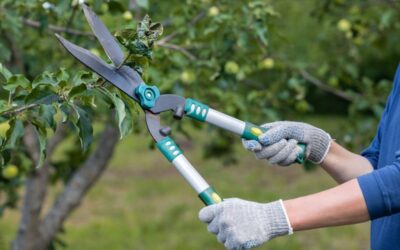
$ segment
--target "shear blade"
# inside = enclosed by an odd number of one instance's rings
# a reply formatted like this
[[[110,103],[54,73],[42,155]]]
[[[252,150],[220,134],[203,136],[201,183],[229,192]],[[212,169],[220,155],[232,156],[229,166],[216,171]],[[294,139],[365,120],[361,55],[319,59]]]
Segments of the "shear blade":
[[[85,16],[93,32],[101,44],[110,60],[112,61],[114,65],[118,67],[123,63],[124,59],[124,54],[115,38],[109,31],[104,24],[90,8],[84,4],[82,4]]]
[[[127,66],[122,66],[121,68],[117,68],[104,62],[103,60],[94,55],[89,51],[70,42],[64,38],[57,34],[56,36],[60,42],[77,60],[112,84],[117,87],[122,91],[135,100],[138,101],[138,99],[135,95],[134,91],[136,87],[140,85],[143,81],[138,73],[129,67]]]

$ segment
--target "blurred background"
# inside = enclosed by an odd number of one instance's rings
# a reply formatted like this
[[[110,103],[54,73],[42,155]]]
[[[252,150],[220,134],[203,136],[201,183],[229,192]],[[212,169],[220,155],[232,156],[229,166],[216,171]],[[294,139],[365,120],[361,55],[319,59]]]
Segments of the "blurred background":
[[[53,34],[57,32],[106,60],[99,43],[92,37],[80,6],[84,1],[96,12],[112,32],[135,28],[146,15],[163,26],[163,35],[149,47],[151,54],[135,66],[140,69],[146,82],[157,85],[163,93],[173,93],[197,99],[225,113],[258,124],[279,120],[294,120],[308,122],[329,132],[339,143],[358,153],[371,141],[391,87],[400,56],[399,36],[400,22],[400,2],[393,0],[334,0],[264,1],[195,0],[175,1],[129,0],[43,1],[1,0],[0,5],[0,84],[0,116],[11,109],[29,104],[26,96],[40,86],[61,97],[64,92],[88,114],[90,129],[84,130],[81,120],[65,110],[62,103],[49,104],[54,110],[50,117],[60,127],[65,126],[59,134],[50,124],[39,126],[41,110],[29,109],[11,118],[2,118],[0,126],[2,151],[0,186],[0,249],[223,249],[197,217],[202,204],[184,180],[154,147],[137,106],[115,92],[126,108],[125,120],[130,126],[118,126],[122,138],[109,127],[110,107],[118,111],[117,119],[122,117],[115,100],[108,104],[89,88],[79,89],[82,93],[72,96],[70,91],[78,86],[97,81],[96,76],[91,75],[59,45]],[[335,186],[335,182],[319,167],[308,164],[282,168],[268,166],[267,162],[257,161],[253,155],[242,148],[240,139],[216,128],[186,119],[180,122],[164,117],[165,123],[172,125],[173,135],[193,165],[223,197],[235,197],[262,202],[291,198],[317,192]],[[271,241],[259,249],[369,249],[369,223],[302,232]],[[68,204],[69,193],[82,175],[86,187]],[[31,122],[40,139],[29,144]],[[99,166],[95,175],[83,175],[89,166]],[[44,244],[40,238],[43,227],[50,232]],[[41,139],[49,140],[46,158],[43,152]],[[33,157],[29,145],[38,146],[39,156]],[[35,168],[42,158],[43,168]],[[57,147],[51,148],[53,141],[57,141]],[[90,131],[93,138],[81,131]],[[54,140],[60,133],[62,138]]]

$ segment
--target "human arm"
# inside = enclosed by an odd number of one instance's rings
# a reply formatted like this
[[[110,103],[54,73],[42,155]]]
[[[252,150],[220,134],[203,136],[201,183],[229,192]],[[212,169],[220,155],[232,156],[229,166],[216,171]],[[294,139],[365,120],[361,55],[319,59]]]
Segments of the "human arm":
[[[340,145],[334,141],[332,141],[328,152],[325,158],[321,164],[322,168],[328,173],[339,183],[343,183],[357,177],[372,171],[373,167],[369,160],[362,156],[351,152]]]
[[[276,237],[291,234],[292,230],[296,231],[331,226],[349,224],[365,221],[369,219],[368,212],[360,189],[356,179],[336,187],[316,194],[285,201],[278,201],[267,203],[259,203],[247,201],[239,199],[229,199],[219,204],[206,207],[201,210],[199,214],[199,219],[208,224],[208,231],[217,235],[218,241],[225,245],[226,249],[249,249],[260,245]]]
[[[258,159],[265,159],[270,163],[285,166],[294,163],[295,159],[299,152],[298,142],[306,144],[306,159],[316,164],[320,164],[339,184],[371,171],[372,171],[372,164],[365,157],[352,153],[332,140],[329,134],[324,131],[309,124],[298,122],[288,122],[287,121],[264,124],[263,127],[267,128],[267,131],[259,137],[259,142],[255,141],[243,141],[244,147],[255,153]]]
[[[313,229],[324,227],[353,224],[369,220],[368,210],[361,190],[357,180],[354,179],[330,189],[317,193],[297,198],[283,201],[292,227],[294,231]]]

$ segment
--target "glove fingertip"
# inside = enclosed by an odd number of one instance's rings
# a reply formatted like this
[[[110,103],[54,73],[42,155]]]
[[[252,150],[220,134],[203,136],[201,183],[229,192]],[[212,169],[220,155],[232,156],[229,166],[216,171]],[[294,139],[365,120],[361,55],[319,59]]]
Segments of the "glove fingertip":
[[[250,150],[248,151],[256,152],[261,150],[262,148],[262,146],[258,141],[254,140],[244,140],[243,138],[242,143],[245,149]]]
[[[218,205],[212,205],[205,207],[200,210],[198,216],[201,221],[205,223],[210,223],[208,222],[212,221],[215,216],[216,206]]]

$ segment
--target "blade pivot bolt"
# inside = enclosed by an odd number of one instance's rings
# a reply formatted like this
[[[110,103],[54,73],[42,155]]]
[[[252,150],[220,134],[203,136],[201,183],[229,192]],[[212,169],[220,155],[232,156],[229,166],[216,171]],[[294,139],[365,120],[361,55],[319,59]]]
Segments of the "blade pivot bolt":
[[[160,93],[159,89],[155,86],[149,86],[143,83],[142,83],[135,89],[135,93],[138,98],[139,98],[141,107],[145,109],[149,109],[155,106],[156,101],[160,95]]]

